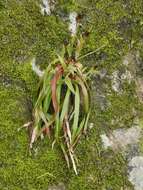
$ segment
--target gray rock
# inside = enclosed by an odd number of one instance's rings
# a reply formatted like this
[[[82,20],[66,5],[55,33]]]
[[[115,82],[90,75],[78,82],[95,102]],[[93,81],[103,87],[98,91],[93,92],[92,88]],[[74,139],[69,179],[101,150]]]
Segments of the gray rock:
[[[111,84],[112,82],[111,86],[112,84],[112,89],[116,92],[120,92],[121,90],[121,82],[119,76],[119,71],[114,71],[112,74],[112,79]]]
[[[136,92],[140,102],[143,103],[143,78],[137,78],[136,81]]]
[[[129,83],[130,84],[133,79],[134,81],[134,75],[131,74],[133,73],[129,71],[131,70],[125,69],[124,72],[122,72],[118,70],[117,70],[112,73],[111,80],[112,89],[116,92],[118,93],[122,93],[123,89],[122,88],[123,84],[125,81]]]
[[[99,73],[100,79],[106,78],[104,77],[107,75],[107,71],[104,67],[102,70],[101,69]]]
[[[62,183],[57,184],[59,185],[55,185],[49,186],[48,190],[66,190],[66,188],[64,184]]]
[[[129,145],[133,145],[138,143],[139,141],[140,136],[141,138],[141,128],[137,126],[138,127],[132,127],[128,129],[119,129],[115,130],[107,136],[106,134],[102,134],[101,137],[103,144],[103,145],[106,150],[109,146],[110,147],[113,149],[119,149],[126,150],[128,144]]]
[[[143,157],[141,156],[136,156],[134,157],[133,157],[131,161],[130,161],[128,165],[132,167],[143,167]]]
[[[139,145],[137,144],[133,144],[126,150],[125,155],[126,159],[129,160],[134,157],[139,155],[140,151]]]
[[[128,66],[132,64],[134,64],[135,60],[135,55],[132,53],[130,52],[126,54],[123,59],[123,65]]]
[[[131,161],[130,161],[128,165],[130,169],[131,166],[132,168],[129,173],[129,181],[134,185],[134,189],[137,190],[143,190],[143,157],[141,156],[135,156],[137,157],[133,157]]]

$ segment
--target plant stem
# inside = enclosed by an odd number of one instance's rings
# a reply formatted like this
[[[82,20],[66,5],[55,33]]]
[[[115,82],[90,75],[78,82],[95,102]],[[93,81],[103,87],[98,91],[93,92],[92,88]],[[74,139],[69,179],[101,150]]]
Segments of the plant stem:
[[[95,50],[84,55],[79,57],[78,60],[82,59],[97,52],[106,46],[107,45],[104,45],[100,47]]]

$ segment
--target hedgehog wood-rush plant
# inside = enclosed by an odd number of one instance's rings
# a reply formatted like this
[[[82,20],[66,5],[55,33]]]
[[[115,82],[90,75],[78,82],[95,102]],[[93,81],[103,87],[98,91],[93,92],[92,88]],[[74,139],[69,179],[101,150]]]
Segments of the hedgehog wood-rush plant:
[[[32,123],[33,127],[33,131],[31,136],[30,147],[32,148],[33,143],[42,135],[52,136],[53,140],[52,147],[56,143],[58,143],[63,153],[68,166],[69,168],[71,162],[76,175],[77,173],[76,164],[77,160],[74,151],[82,133],[86,133],[90,112],[90,100],[89,87],[87,83],[89,79],[92,72],[85,67],[79,62],[80,58],[80,52],[82,48],[84,41],[83,37],[81,35],[80,38],[75,37],[71,38],[71,43],[64,45],[62,50],[60,54],[57,54],[57,58],[50,63],[46,69],[43,76],[40,79],[37,96],[37,100],[34,106],[33,115],[33,119]]]

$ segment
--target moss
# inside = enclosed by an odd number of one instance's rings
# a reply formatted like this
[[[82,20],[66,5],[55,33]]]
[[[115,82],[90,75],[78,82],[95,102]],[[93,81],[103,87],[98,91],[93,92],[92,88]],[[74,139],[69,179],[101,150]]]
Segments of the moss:
[[[67,22],[67,15],[69,11],[75,10],[83,16],[81,20],[80,32],[90,31],[90,35],[87,39],[86,44],[83,50],[83,54],[92,51],[105,44],[107,46],[95,54],[93,54],[82,61],[89,66],[94,66],[100,69],[105,68],[109,75],[114,71],[121,68],[122,57],[132,48],[140,50],[142,57],[142,45],[141,41],[142,21],[142,0],[125,1],[121,0],[117,1],[112,0],[104,1],[89,0],[67,1],[59,1],[56,5],[55,10],[50,17],[41,15],[38,1],[30,0],[17,1],[15,0],[0,1],[0,36],[1,40],[0,49],[0,98],[1,102],[0,107],[0,151],[1,155],[0,160],[0,189],[5,190],[39,190],[44,190],[48,189],[49,184],[64,182],[68,190],[78,189],[81,190],[85,189],[90,190],[94,189],[101,190],[106,189],[119,190],[123,188],[133,189],[127,179],[127,173],[126,162],[121,155],[113,152],[111,150],[105,151],[102,146],[100,138],[100,134],[106,131],[120,127],[129,127],[132,123],[134,116],[133,110],[140,114],[142,111],[134,92],[134,84],[128,85],[126,82],[123,86],[124,92],[121,96],[116,94],[111,90],[111,85],[109,80],[102,81],[106,84],[105,93],[108,94],[107,99],[112,105],[103,111],[93,97],[93,105],[91,122],[94,122],[95,128],[90,131],[87,136],[82,138],[77,150],[77,155],[79,159],[79,175],[75,176],[72,170],[68,170],[61,153],[57,147],[51,151],[51,141],[46,139],[36,144],[32,156],[28,155],[28,136],[26,130],[17,131],[18,128],[31,119],[31,108],[36,89],[38,79],[32,71],[28,60],[35,55],[42,68],[46,67],[55,55],[55,50],[59,51],[65,38],[69,37]],[[97,93],[94,88],[93,90],[93,96]],[[118,122],[112,123],[113,118]],[[44,174],[45,176],[37,178]]]
[[[27,106],[21,103],[25,95],[21,89],[14,89],[10,87],[7,89],[1,88],[0,100],[4,99],[1,105],[1,110],[0,114],[1,116],[0,120],[1,126],[0,135],[1,147],[0,145],[1,159],[0,158],[1,169],[0,176],[1,180],[1,184],[0,188],[2,189],[6,188],[15,189],[15,187],[22,189],[45,189],[48,184],[56,181],[56,179],[66,178],[66,173],[67,169],[65,168],[65,164],[60,153],[57,151],[52,151],[50,144],[51,143],[47,144],[46,140],[41,144],[42,149],[37,149],[38,155],[36,156],[34,152],[32,156],[29,156],[28,151],[28,143],[27,134],[25,130],[18,132],[18,128],[26,122],[24,113]],[[48,172],[52,173],[43,178],[37,178],[41,175]]]

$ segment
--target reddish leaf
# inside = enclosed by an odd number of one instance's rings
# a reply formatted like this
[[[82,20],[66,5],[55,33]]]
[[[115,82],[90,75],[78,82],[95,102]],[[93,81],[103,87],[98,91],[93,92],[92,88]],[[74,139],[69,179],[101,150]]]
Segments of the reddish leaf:
[[[42,132],[50,138],[50,128],[48,127],[44,127],[42,131]]]
[[[56,91],[57,81],[59,80],[63,73],[63,69],[61,65],[59,65],[56,67],[56,71],[54,76],[52,80],[51,81],[52,96],[52,100],[53,106],[55,113],[57,113],[59,109],[59,107],[57,99]]]

